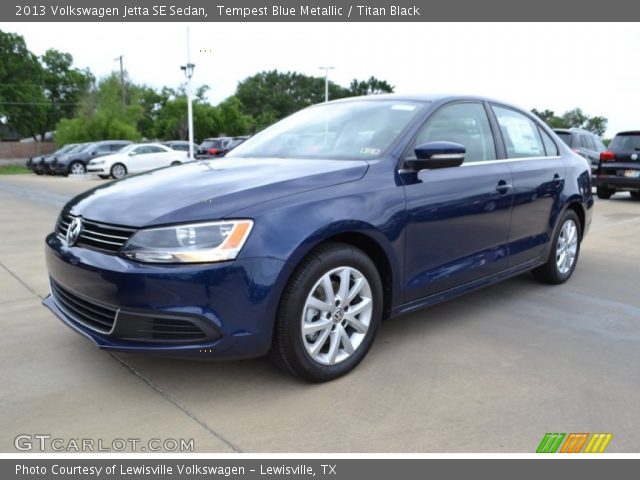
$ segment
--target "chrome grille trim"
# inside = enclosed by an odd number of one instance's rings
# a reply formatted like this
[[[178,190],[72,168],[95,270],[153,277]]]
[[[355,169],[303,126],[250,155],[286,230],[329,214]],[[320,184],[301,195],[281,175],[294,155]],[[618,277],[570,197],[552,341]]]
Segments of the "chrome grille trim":
[[[134,233],[136,229],[127,227],[112,225],[96,222],[82,218],[83,228],[75,245],[82,247],[115,254],[119,251]],[[59,217],[55,229],[56,233],[62,237],[66,238],[67,231],[71,222],[75,217],[66,212],[62,212]]]

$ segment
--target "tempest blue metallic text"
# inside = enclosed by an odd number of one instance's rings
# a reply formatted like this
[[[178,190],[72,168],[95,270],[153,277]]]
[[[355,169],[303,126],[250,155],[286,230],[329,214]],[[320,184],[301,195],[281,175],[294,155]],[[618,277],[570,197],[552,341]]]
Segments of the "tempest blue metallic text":
[[[327,381],[349,372],[367,355],[381,319],[417,309],[530,270],[542,281],[559,285],[568,279],[575,269],[582,239],[590,225],[593,202],[589,163],[573,152],[540,120],[526,112],[497,101],[474,97],[415,97],[383,95],[342,100],[307,108],[279,122],[240,145],[224,158],[161,169],[104,185],[77,196],[64,207],[45,247],[52,294],[43,301],[62,321],[106,350],[207,358],[246,358],[269,354],[282,368],[311,381]]]

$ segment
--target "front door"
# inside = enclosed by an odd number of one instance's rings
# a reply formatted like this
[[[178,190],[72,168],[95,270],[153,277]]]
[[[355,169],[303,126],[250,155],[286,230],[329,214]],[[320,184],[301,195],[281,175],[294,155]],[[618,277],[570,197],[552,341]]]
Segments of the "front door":
[[[506,269],[508,264],[507,245],[512,204],[512,176],[507,162],[497,160],[495,141],[484,105],[480,102],[462,102],[445,105],[430,117],[416,136],[413,146],[433,141],[450,141],[464,145],[466,150],[463,166],[421,171],[405,184],[407,216],[405,267],[405,301],[410,302],[470,282]]]

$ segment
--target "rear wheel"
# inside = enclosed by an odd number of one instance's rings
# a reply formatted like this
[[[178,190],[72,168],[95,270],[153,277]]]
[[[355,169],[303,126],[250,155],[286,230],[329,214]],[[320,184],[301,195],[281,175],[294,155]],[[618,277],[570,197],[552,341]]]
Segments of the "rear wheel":
[[[372,344],[382,315],[382,285],[377,269],[369,257],[362,251],[349,245],[338,243],[329,243],[318,248],[303,260],[292,277],[283,294],[274,331],[274,338],[270,355],[277,365],[291,373],[312,382],[322,382],[337,378],[349,372],[364,358]]]
[[[569,279],[575,269],[578,259],[582,232],[581,231],[580,222],[576,213],[572,210],[567,210],[562,217],[559,223],[560,227],[556,232],[552,241],[552,247],[547,262],[543,265],[533,270],[534,277],[540,281],[551,284],[559,284],[563,283]]]
[[[608,199],[615,193],[614,190],[604,187],[597,187],[597,197],[600,199]]]
[[[117,163],[112,166],[110,171],[111,175],[114,179],[120,179],[124,177],[127,173],[127,169],[124,165],[120,163]]]
[[[86,169],[85,164],[79,161],[77,161],[72,163],[69,167],[69,174],[76,175],[83,175],[86,173]]]
[[[640,191],[631,191],[630,194],[633,199],[640,200]]]

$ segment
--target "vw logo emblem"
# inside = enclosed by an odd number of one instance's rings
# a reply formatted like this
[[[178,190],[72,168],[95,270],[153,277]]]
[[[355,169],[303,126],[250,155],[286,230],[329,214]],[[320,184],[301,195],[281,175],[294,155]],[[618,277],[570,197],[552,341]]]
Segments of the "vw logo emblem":
[[[634,154],[631,155],[631,160],[636,160],[638,159],[638,155],[634,153]]]
[[[344,318],[344,310],[341,308],[337,308],[333,313],[332,318],[333,322],[337,324],[341,323]]]
[[[66,235],[66,239],[68,246],[73,246],[77,241],[81,233],[83,227],[81,217],[75,217],[69,225]]]

